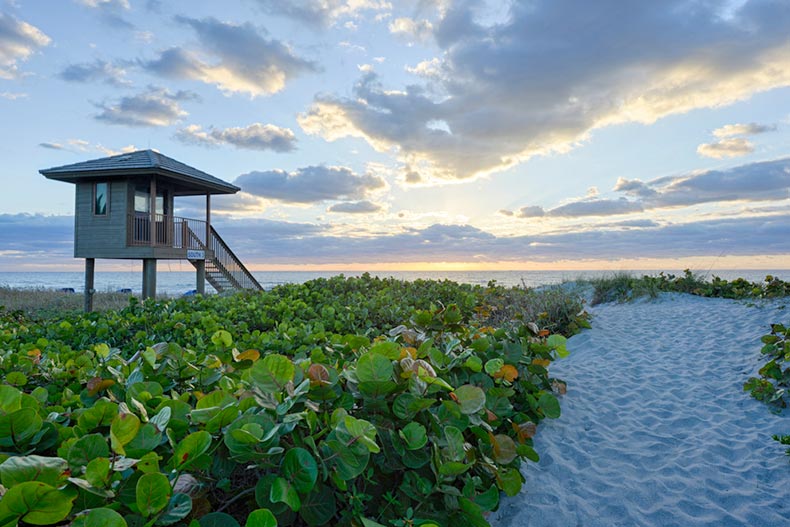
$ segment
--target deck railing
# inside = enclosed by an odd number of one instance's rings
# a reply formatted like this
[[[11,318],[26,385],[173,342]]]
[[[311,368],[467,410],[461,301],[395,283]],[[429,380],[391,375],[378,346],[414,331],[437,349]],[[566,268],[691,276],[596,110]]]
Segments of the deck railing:
[[[150,215],[146,214],[135,213],[128,215],[127,228],[127,246],[147,246],[179,248],[200,250],[206,248],[206,221],[168,215],[156,214],[153,232]]]
[[[210,263],[210,267],[216,268],[237,288],[255,290],[263,290],[259,283],[225,242],[219,235],[215,229],[211,225],[211,238],[210,249],[212,250],[214,257]]]

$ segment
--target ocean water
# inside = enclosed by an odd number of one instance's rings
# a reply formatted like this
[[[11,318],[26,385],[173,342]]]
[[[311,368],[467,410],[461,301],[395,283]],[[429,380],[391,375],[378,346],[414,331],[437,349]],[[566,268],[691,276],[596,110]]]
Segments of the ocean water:
[[[384,278],[389,277],[409,281],[417,279],[451,280],[456,282],[483,285],[494,279],[499,285],[534,287],[559,283],[580,278],[593,278],[612,275],[614,271],[592,271],[558,271],[376,271],[369,274]],[[31,289],[52,289],[71,288],[79,294],[84,288],[84,275],[80,272],[0,272],[0,287]],[[278,285],[288,283],[301,283],[318,278],[327,278],[342,274],[346,276],[360,276],[362,272],[326,271],[322,272],[300,271],[269,271],[252,273],[265,289],[270,289]],[[130,288],[134,294],[141,294],[142,284],[142,275],[140,271],[122,272],[95,272],[95,290],[102,292],[111,292]],[[157,275],[157,294],[177,296],[195,288],[195,272],[169,271],[160,269]],[[715,275],[728,280],[740,277],[760,283],[768,274],[790,281],[790,270],[720,270],[700,274]],[[635,275],[654,274],[660,272],[649,270],[630,271]],[[671,270],[664,273],[682,274],[681,270]],[[213,290],[207,285],[207,293]]]

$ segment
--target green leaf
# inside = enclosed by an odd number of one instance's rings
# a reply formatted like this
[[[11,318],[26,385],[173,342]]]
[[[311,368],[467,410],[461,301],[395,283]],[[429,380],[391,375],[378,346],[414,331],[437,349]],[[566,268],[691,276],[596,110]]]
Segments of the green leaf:
[[[136,484],[136,504],[140,512],[144,517],[148,517],[160,511],[168,505],[172,490],[166,476],[160,473],[151,473],[142,475]]]
[[[10,413],[20,409],[21,407],[21,398],[22,392],[14,387],[3,384],[0,387],[0,412],[5,413]]]
[[[211,338],[211,342],[216,345],[228,348],[232,345],[233,341],[231,334],[225,330],[219,330],[214,333]]]
[[[385,356],[380,354],[370,352],[358,357],[356,368],[356,374],[357,378],[360,383],[367,382],[380,382],[391,381],[394,371],[393,365],[391,360]]]
[[[244,527],[277,527],[278,524],[275,516],[269,509],[258,509],[251,512],[248,516]]]
[[[372,453],[377,453],[381,450],[375,440],[376,434],[376,429],[374,425],[364,420],[355,418],[347,415],[343,418],[342,426],[339,425],[337,429],[340,436],[344,435],[343,431],[348,435],[347,444],[354,442],[358,442],[366,447]]]
[[[128,444],[137,434],[140,427],[140,420],[136,415],[130,412],[121,411],[111,423],[110,432],[111,443],[113,451],[122,455],[125,455],[124,445]]]
[[[58,523],[67,517],[72,508],[72,502],[77,496],[76,492],[72,493],[61,491],[47,484],[37,481],[29,481],[16,485],[7,491],[0,502],[0,518],[13,515],[25,522],[34,525],[48,525]]]
[[[26,445],[41,428],[44,423],[34,408],[25,407],[5,415],[0,415],[0,446],[17,448]]]
[[[485,393],[480,387],[467,384],[459,387],[453,392],[460,407],[461,412],[468,415],[477,413],[485,407],[486,398]]]
[[[416,450],[425,446],[428,440],[426,430],[424,426],[416,422],[410,422],[405,427],[398,431],[399,434],[406,444],[406,448],[410,450]]]
[[[5,377],[5,382],[13,386],[24,386],[28,382],[27,376],[20,372],[14,371],[10,371]]]
[[[219,512],[214,512],[202,516],[199,520],[200,527],[240,527],[239,523],[231,516],[225,513]]]
[[[324,525],[330,522],[336,514],[337,506],[335,496],[333,491],[329,486],[319,485],[309,494],[302,500],[302,504],[298,515],[310,526],[319,526]]]
[[[71,527],[127,527],[127,522],[120,514],[113,510],[108,508],[99,508],[91,510],[87,515],[78,516],[71,524]]]
[[[262,360],[256,361],[251,369],[251,376],[257,387],[266,393],[271,393],[280,392],[289,381],[293,381],[295,373],[295,367],[293,363],[289,358],[279,354],[266,355]]]
[[[100,457],[94,459],[89,462],[86,468],[85,479],[94,487],[99,488],[103,488],[107,486],[110,470],[110,463],[109,459]]]
[[[154,416],[149,420],[149,424],[154,425],[159,433],[164,432],[166,429],[172,415],[172,411],[170,407],[165,406]]]
[[[484,511],[492,511],[496,509],[499,504],[500,492],[498,488],[494,485],[491,485],[486,491],[473,497],[473,501]]]
[[[553,395],[549,393],[545,393],[538,399],[538,405],[546,417],[551,418],[559,418],[561,414],[560,404],[557,398]]]
[[[504,468],[499,470],[498,484],[501,489],[505,492],[505,494],[512,497],[516,495],[520,492],[523,482],[523,477],[518,469],[514,468]]]
[[[283,475],[293,486],[299,494],[306,494],[312,490],[315,485],[318,474],[318,467],[316,462],[312,455],[306,450],[301,448],[291,448],[286,454],[283,459],[281,467],[281,471]]]
[[[270,492],[270,500],[274,503],[281,502],[286,503],[294,512],[299,511],[301,505],[301,501],[294,486],[287,480],[281,477],[277,477],[272,484]]]
[[[463,460],[465,455],[464,444],[464,438],[462,432],[454,426],[449,425],[444,428],[445,438],[447,442],[447,454],[449,459],[455,461],[459,461]]]
[[[500,370],[505,363],[503,359],[497,358],[489,360],[485,364],[485,372],[492,376]]]
[[[211,445],[212,439],[211,435],[205,431],[198,431],[189,435],[179,442],[174,450],[173,461],[173,465],[177,470],[186,464],[192,462],[198,457],[206,452]]]
[[[472,355],[464,362],[464,366],[469,369],[476,373],[482,372],[483,366],[482,361],[477,355]]]
[[[55,487],[60,486],[68,476],[68,462],[60,457],[45,457],[33,455],[29,456],[16,456],[8,458],[0,466],[0,480],[7,489],[27,481],[39,481]]]
[[[459,462],[451,461],[443,464],[439,467],[439,474],[446,476],[455,476],[461,474],[465,472],[475,464],[472,463],[466,464]]]
[[[366,448],[360,453],[348,448],[345,443],[337,440],[328,440],[324,443],[333,453],[335,466],[340,477],[344,480],[352,480],[361,474],[367,466],[370,458],[370,453]]]
[[[175,493],[170,500],[167,507],[161,516],[160,515],[155,524],[160,525],[169,525],[175,523],[189,515],[192,510],[192,500],[189,495],[182,493]]]
[[[95,458],[103,457],[108,458],[110,453],[106,440],[101,434],[90,434],[80,438],[73,444],[69,450],[67,458],[72,471],[77,472]]]

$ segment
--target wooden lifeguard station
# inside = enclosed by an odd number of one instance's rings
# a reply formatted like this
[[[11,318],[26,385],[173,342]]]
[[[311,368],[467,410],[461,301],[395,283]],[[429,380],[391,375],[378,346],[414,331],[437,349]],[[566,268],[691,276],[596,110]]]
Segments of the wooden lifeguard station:
[[[217,233],[211,224],[211,195],[233,194],[239,191],[238,187],[152,150],[144,150],[41,170],[41,174],[50,179],[76,184],[74,257],[85,259],[85,311],[91,311],[93,302],[95,259],[141,259],[143,263],[142,298],[154,298],[156,293],[156,266],[159,259],[187,259],[196,267],[197,293],[205,293],[205,281],[209,282],[218,292],[243,289],[262,290],[261,286]],[[206,196],[206,215],[204,221],[173,216],[175,196]]]

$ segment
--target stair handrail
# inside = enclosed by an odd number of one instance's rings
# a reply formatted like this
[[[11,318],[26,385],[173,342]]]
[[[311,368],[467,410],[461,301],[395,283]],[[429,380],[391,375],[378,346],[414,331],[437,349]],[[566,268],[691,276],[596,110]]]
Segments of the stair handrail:
[[[213,226],[210,226],[210,235],[211,233],[210,245],[214,255],[215,264],[221,265],[224,271],[228,272],[237,283],[244,289],[254,289],[262,291],[262,287],[228,245],[216,231]]]

